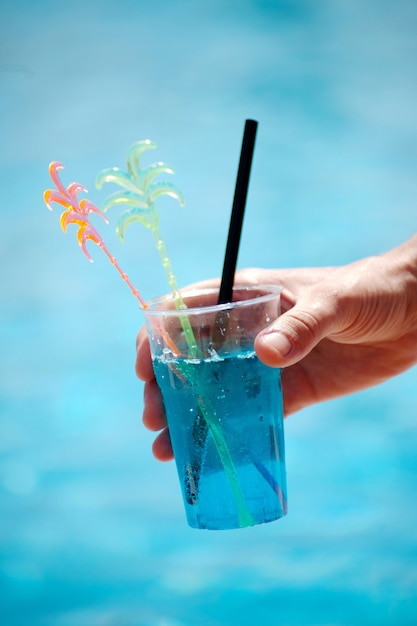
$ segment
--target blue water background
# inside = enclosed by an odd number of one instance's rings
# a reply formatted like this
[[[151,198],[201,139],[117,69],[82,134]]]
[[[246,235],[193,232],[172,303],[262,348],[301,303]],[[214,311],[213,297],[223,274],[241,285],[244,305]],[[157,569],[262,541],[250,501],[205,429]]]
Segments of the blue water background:
[[[260,121],[239,266],[282,267],[343,264],[393,247],[417,231],[417,5],[414,1],[360,0],[230,0],[90,1],[4,0],[0,8],[1,413],[0,422],[0,623],[5,626],[282,626],[413,625],[417,623],[417,483],[416,368],[372,390],[304,410],[286,421],[289,515],[283,520],[253,529],[214,533],[187,528],[173,463],[156,463],[151,454],[152,435],[141,426],[142,384],[134,377],[135,335],[143,320],[133,298],[97,247],[89,245],[95,262],[91,266],[79,251],[73,231],[65,235],[59,229],[59,210],[49,213],[42,202],[42,191],[50,186],[47,166],[52,159],[64,162],[63,181],[77,180],[89,189],[89,198],[100,205],[107,193],[94,190],[95,174],[104,167],[123,166],[127,147],[137,139],[152,138],[159,146],[150,158],[171,163],[188,206],[181,210],[171,198],[160,199],[161,225],[180,285],[220,274],[244,121],[249,116]],[[109,230],[106,240],[145,298],[166,292],[166,283],[149,232],[132,225],[122,248]]]

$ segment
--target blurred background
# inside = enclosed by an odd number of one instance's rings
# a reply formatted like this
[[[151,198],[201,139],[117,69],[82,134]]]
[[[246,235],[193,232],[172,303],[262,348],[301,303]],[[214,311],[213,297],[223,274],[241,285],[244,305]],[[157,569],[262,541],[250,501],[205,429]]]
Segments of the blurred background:
[[[2,0],[0,11],[1,404],[0,427],[0,623],[5,626],[272,626],[412,625],[417,623],[417,481],[416,368],[372,390],[305,410],[286,421],[289,515],[281,521],[251,529],[225,532],[198,531],[187,528],[174,466],[154,461],[151,452],[152,435],[141,426],[143,384],[134,377],[135,335],[144,320],[134,299],[96,245],[88,245],[95,262],[90,265],[78,249],[74,228],[63,234],[59,226],[59,207],[48,213],[41,195],[51,184],[47,165],[54,159],[66,165],[61,176],[66,185],[75,180],[89,189],[88,198],[100,206],[112,188],[95,191],[95,175],[105,167],[124,167],[127,148],[136,140],[151,138],[159,147],[143,156],[143,163],[162,159],[177,170],[173,181],[188,201],[184,209],[168,197],[159,202],[161,228],[180,285],[220,274],[245,117],[260,121],[238,266],[281,267],[341,264],[394,247],[417,231],[417,5],[414,1],[362,0],[222,0],[96,1]],[[109,229],[102,234],[125,270],[146,298],[168,291],[151,234],[139,225],[130,227],[123,247]]]

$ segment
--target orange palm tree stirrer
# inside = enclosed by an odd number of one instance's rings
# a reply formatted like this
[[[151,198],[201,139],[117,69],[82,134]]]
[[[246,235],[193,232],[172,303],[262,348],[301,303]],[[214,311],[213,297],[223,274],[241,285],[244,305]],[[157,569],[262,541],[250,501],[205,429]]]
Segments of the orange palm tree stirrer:
[[[52,179],[56,186],[56,190],[47,189],[44,193],[44,200],[49,210],[53,210],[51,204],[53,202],[60,204],[66,208],[60,219],[62,229],[65,233],[68,226],[73,223],[78,225],[77,240],[86,258],[91,262],[93,261],[86,247],[87,242],[91,240],[101,248],[140,304],[142,308],[147,308],[147,304],[143,299],[138,291],[131,282],[128,276],[121,268],[118,263],[116,258],[109,252],[100,234],[94,226],[90,223],[89,218],[90,213],[94,213],[98,215],[107,223],[109,222],[102,212],[92,203],[85,199],[78,200],[78,195],[80,191],[87,192],[87,189],[77,183],[73,182],[66,188],[60,179],[58,172],[65,167],[60,163],[54,160],[49,167],[49,171]]]

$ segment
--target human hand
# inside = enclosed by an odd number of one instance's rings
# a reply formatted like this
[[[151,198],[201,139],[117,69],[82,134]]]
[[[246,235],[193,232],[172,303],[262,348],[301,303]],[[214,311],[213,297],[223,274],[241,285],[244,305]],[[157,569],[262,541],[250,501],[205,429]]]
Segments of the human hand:
[[[382,256],[369,258],[341,267],[276,270],[251,269],[237,272],[235,282],[255,284],[281,284],[284,288],[282,295],[282,315],[256,337],[255,349],[259,358],[269,366],[284,368],[282,374],[284,413],[287,416],[311,404],[351,393],[377,384],[402,372],[417,362],[417,236],[409,242]],[[150,430],[161,431],[153,445],[154,456],[162,461],[172,459],[172,451],[165,416],[162,398],[154,377],[146,332],[143,327],[138,335],[136,370],[138,377],[145,381],[143,423]],[[218,285],[218,281],[205,281],[204,286]]]

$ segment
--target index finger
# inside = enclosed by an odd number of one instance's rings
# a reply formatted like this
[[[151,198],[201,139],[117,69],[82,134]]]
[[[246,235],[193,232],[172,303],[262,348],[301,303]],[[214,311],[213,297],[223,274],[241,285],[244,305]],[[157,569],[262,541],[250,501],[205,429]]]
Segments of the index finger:
[[[138,333],[136,341],[136,347],[137,351],[135,368],[136,374],[140,379],[146,382],[151,382],[154,378],[154,371],[153,371],[149,341],[145,327],[143,326]]]

